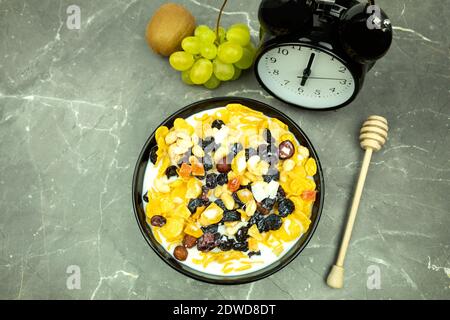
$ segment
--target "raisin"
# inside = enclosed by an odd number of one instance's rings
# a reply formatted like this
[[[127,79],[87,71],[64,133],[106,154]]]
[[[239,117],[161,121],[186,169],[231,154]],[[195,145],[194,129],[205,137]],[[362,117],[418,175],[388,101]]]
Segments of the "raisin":
[[[212,233],[213,234],[217,232],[218,230],[218,224],[212,224],[207,226],[201,227],[201,228],[204,234],[208,233]]]
[[[202,235],[197,241],[197,249],[200,251],[209,251],[213,249],[219,244],[219,240],[220,234],[218,233],[213,233],[207,232]]]
[[[187,259],[188,253],[187,249],[183,246],[181,245],[177,245],[179,246],[175,247],[173,254],[176,259],[180,261],[184,261]]]
[[[217,185],[217,175],[213,173],[210,173],[206,175],[206,187],[210,189],[214,189]]]
[[[182,242],[185,247],[187,248],[191,248],[195,246],[197,242],[197,238],[196,238],[193,236],[186,234],[185,234]]]
[[[283,160],[291,158],[294,154],[295,150],[295,148],[292,142],[288,140],[284,140],[286,141],[281,142],[279,146],[278,155],[279,153],[279,158]]]
[[[173,165],[171,166],[170,166],[166,169],[165,173],[167,177],[168,178],[172,178],[170,177],[176,176],[177,178],[178,174],[177,171],[177,167]]]
[[[248,227],[244,226],[239,229],[238,230],[235,235],[235,237],[238,242],[242,242],[245,241],[248,237]]]
[[[242,144],[237,142],[237,143],[232,144],[231,149],[230,147],[231,153],[233,153],[235,157],[242,149],[243,151],[243,148]]]
[[[204,206],[202,199],[198,198],[194,198],[196,199],[190,199],[188,203],[188,208],[191,213],[194,213],[198,207],[200,207]]]
[[[254,224],[256,224],[260,221],[264,219],[264,217],[261,213],[255,212],[253,216],[249,219],[248,224],[250,226]]]
[[[225,123],[221,120],[219,119],[217,119],[213,121],[211,126],[212,128],[216,128],[220,130]]]
[[[281,186],[281,184],[278,189],[276,197],[277,201],[280,201],[286,197],[286,194],[284,190]]]
[[[148,203],[149,201],[148,196],[148,192],[146,192],[143,196],[143,200]]]
[[[261,251],[252,251],[248,253],[248,257],[251,258],[253,256],[259,256],[261,255]]]
[[[261,233],[269,231],[269,228],[267,224],[266,223],[266,219],[262,218],[264,219],[259,220],[256,224],[259,231]]]
[[[248,161],[250,157],[257,154],[257,151],[253,148],[248,148],[246,149],[245,150],[245,157],[246,161]]]
[[[234,250],[241,251],[245,252],[248,251],[248,242],[246,241],[244,242],[238,242],[234,243],[233,248]]]
[[[166,224],[166,218],[163,218],[165,217],[158,215],[156,215],[152,217],[150,222],[152,226],[162,227],[163,226]]]
[[[263,175],[263,180],[268,183],[273,180],[275,181],[279,181],[280,177],[280,173],[278,172],[268,172],[268,174],[267,175]]]
[[[228,251],[232,249],[235,242],[233,239],[229,239],[226,235],[222,235],[219,240],[219,244],[218,247],[223,251]]]
[[[269,214],[270,212],[273,208],[275,204],[276,199],[266,198],[261,201],[262,202],[257,203],[257,211],[265,215]]]
[[[225,222],[240,221],[241,219],[241,215],[238,211],[234,210],[228,210],[223,213],[223,217],[222,221]]]
[[[227,209],[224,203],[221,199],[218,199],[214,201],[222,210],[226,211]]]
[[[295,208],[295,206],[292,200],[286,198],[278,202],[278,210],[279,214],[281,217],[285,217],[294,212]]]
[[[271,214],[264,219],[266,227],[269,229],[267,230],[276,230],[280,229],[281,225],[282,225],[282,221],[281,217],[275,214]]]
[[[156,164],[157,158],[157,156],[158,146],[156,145],[152,147],[150,151],[150,157],[149,155],[150,161],[154,164]]]
[[[228,175],[225,173],[220,173],[217,177],[216,182],[217,180],[217,184],[221,186],[228,183]]]
[[[237,209],[241,209],[244,205],[244,204],[240,199],[236,192],[233,192],[232,195],[233,198],[237,207],[239,208]]]

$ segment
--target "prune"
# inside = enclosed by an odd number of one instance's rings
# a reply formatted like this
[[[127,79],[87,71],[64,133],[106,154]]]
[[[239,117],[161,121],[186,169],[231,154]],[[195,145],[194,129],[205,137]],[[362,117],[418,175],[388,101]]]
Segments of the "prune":
[[[226,211],[227,209],[224,203],[221,199],[218,199],[214,201],[222,210]]]
[[[143,200],[148,203],[149,201],[148,196],[148,192],[146,192],[143,196]]]
[[[152,226],[162,227],[163,226],[166,224],[166,218],[162,216],[158,215],[156,215],[152,217],[150,222]]]
[[[210,189],[214,189],[217,185],[217,175],[213,173],[210,173],[206,175],[206,187]]]
[[[239,229],[238,230],[235,235],[235,237],[238,242],[242,242],[245,241],[248,237],[248,227],[244,226]]]
[[[222,235],[219,240],[219,244],[218,247],[223,251],[228,251],[232,249],[235,242],[233,239],[229,239],[226,235]]]
[[[186,248],[191,248],[195,246],[197,242],[197,238],[196,238],[193,236],[186,234],[185,233],[182,243]]]
[[[170,166],[166,169],[165,173],[167,177],[168,178],[172,178],[170,177],[176,176],[177,178],[178,174],[177,171],[177,167],[173,165],[171,166]]]
[[[268,183],[273,180],[275,181],[279,181],[280,177],[280,174],[277,170],[277,172],[272,171],[267,173],[269,174],[263,175],[263,180]]]
[[[275,140],[272,135],[270,130],[266,128],[264,131],[263,136],[265,140],[268,144],[274,143],[275,141]]]
[[[232,145],[230,149],[231,153],[233,153],[235,157],[242,149],[243,151],[243,147],[242,144],[237,142],[237,143],[232,144]]]
[[[246,241],[244,242],[237,242],[233,244],[233,249],[238,251],[242,251],[244,252],[248,251],[248,242]]]
[[[238,211],[234,210],[226,210],[228,211],[224,211],[222,221],[225,222],[240,221],[241,219],[241,215]]]
[[[200,207],[204,206],[204,204],[203,200],[199,198],[194,198],[196,199],[190,199],[188,203],[188,208],[191,213],[194,213],[198,207]]]
[[[223,173],[228,173],[230,170],[231,172],[231,161],[228,161],[227,157],[223,157],[216,165],[216,168],[218,172]]]
[[[152,147],[150,151],[150,157],[149,155],[150,161],[154,164],[156,164],[157,158],[157,154],[158,146],[156,145]]]
[[[295,151],[295,148],[292,142],[288,140],[284,140],[286,141],[281,142],[279,146],[278,152],[279,158],[283,160],[288,159],[292,157]]]
[[[228,175],[225,173],[220,173],[217,177],[216,182],[217,180],[217,184],[221,186],[227,183],[228,181]]]
[[[280,229],[281,225],[282,225],[282,221],[281,217],[275,214],[271,214],[264,219],[266,227],[269,229],[267,230],[276,230]]]
[[[285,217],[294,212],[295,208],[295,206],[292,200],[286,198],[278,202],[278,208],[279,214],[281,217]]]
[[[281,184],[278,189],[276,197],[277,201],[280,201],[286,197],[286,194],[284,190],[281,186]]]
[[[276,199],[266,198],[261,201],[262,202],[257,203],[257,211],[265,215],[269,214],[270,212],[273,208],[275,204]]]
[[[257,256],[255,255],[259,256],[261,255],[261,251],[252,251],[248,253],[248,257],[251,258],[253,256]]]
[[[218,224],[212,224],[207,226],[201,227],[201,228],[204,234],[208,233],[212,233],[213,234],[217,232],[218,230]]]
[[[221,120],[219,119],[217,119],[213,121],[211,126],[212,128],[216,128],[220,130],[225,123]]]
[[[176,259],[180,261],[184,261],[187,259],[188,253],[187,249],[183,246],[181,245],[177,245],[179,246],[175,247],[173,254]]]
[[[239,208],[237,209],[241,209],[244,205],[244,204],[240,199],[236,192],[234,192],[233,191],[232,196],[235,202],[235,205]]]
[[[270,230],[267,224],[266,223],[266,219],[264,218],[260,220],[256,223],[258,229],[260,233],[266,232]]]
[[[200,251],[209,251],[213,249],[219,244],[219,240],[220,234],[218,233],[213,233],[207,232],[202,235],[197,241],[197,249]]]
[[[253,148],[249,148],[245,149],[245,158],[247,162],[251,156],[256,155],[257,155],[257,151]]]

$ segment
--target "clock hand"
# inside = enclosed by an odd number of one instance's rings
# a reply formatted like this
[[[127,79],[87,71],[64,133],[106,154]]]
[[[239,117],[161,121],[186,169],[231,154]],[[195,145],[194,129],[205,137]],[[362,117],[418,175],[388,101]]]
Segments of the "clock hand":
[[[336,78],[320,77],[310,77],[309,75],[308,79],[313,79],[328,80],[336,80],[338,81],[345,80],[347,79],[340,78]],[[298,78],[302,78],[303,80],[303,76],[298,76]]]
[[[303,86],[305,85],[307,80],[311,74],[311,67],[315,57],[315,53],[311,53],[311,55],[308,62],[307,67],[304,69],[302,78],[301,82],[301,86]]]

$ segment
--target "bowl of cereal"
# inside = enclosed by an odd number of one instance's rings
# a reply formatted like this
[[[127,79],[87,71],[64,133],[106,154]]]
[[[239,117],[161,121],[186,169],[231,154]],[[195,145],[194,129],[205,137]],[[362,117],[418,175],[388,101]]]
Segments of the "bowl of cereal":
[[[277,109],[258,101],[245,98],[224,97],[198,101],[178,111],[163,122],[147,140],[138,158],[133,179],[133,207],[140,230],[150,247],[169,265],[181,273],[198,280],[219,284],[236,284],[254,281],[270,275],[287,265],[304,249],[314,233],[320,218],[324,199],[324,182],[319,160],[310,140],[296,123]]]

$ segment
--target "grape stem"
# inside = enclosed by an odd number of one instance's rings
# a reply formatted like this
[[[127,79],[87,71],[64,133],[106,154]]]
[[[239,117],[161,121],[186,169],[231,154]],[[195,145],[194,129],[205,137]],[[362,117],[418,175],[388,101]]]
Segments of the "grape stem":
[[[216,38],[219,39],[219,30],[221,17],[224,9],[228,1],[229,0],[224,0],[224,1],[220,9],[217,20],[216,25]]]

